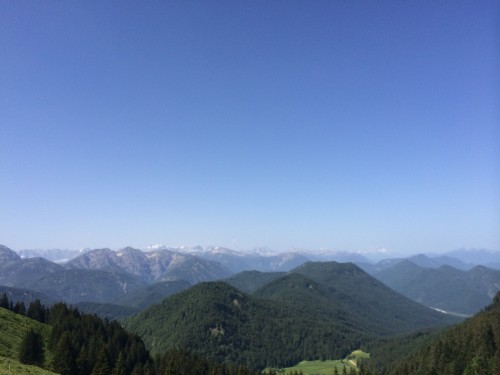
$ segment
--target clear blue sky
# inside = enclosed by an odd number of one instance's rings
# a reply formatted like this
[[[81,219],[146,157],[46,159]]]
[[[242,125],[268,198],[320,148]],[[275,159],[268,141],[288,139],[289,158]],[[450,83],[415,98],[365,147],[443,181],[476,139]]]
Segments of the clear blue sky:
[[[147,2],[59,1],[3,1],[0,10],[0,242],[14,249],[146,246],[150,244],[224,246],[241,250],[265,245],[277,250],[325,248],[356,251],[384,247],[393,252],[407,253],[450,250],[461,247],[500,248],[500,141],[498,1],[308,1],[151,1]]]

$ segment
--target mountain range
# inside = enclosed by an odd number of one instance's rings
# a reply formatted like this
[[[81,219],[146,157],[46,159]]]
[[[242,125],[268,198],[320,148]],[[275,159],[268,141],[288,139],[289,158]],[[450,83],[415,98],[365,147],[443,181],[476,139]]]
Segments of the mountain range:
[[[147,253],[136,249],[128,248],[115,252],[108,249],[101,249],[85,252],[64,265],[57,264],[42,258],[29,258],[23,259],[15,252],[4,246],[0,246],[0,286],[11,287],[26,289],[43,293],[50,298],[56,300],[61,300],[72,303],[87,302],[110,303],[132,292],[142,290],[149,294],[148,286],[156,282],[179,281],[185,287],[199,282],[225,278],[233,274],[219,263],[207,260],[188,254],[183,254],[165,250]],[[158,298],[163,298],[173,292],[167,288],[160,293]],[[149,295],[150,301],[146,303],[158,300]],[[158,291],[153,292],[158,295]]]
[[[424,328],[442,326],[458,321],[452,317],[432,310],[403,297],[369,275],[353,264],[342,264],[334,262],[309,262],[288,273],[281,275],[250,294],[223,282],[202,283],[170,297],[127,320],[125,325],[127,329],[141,336],[154,354],[179,345],[216,360],[227,360],[260,368],[272,365],[284,366],[296,363],[302,359],[322,357],[328,358],[344,357],[363,342],[380,337]]]
[[[373,276],[395,290],[415,301],[431,307],[450,312],[472,315],[491,303],[493,298],[500,289],[500,270],[491,269],[484,266],[477,266],[467,271],[460,270],[444,264],[438,268],[427,268],[420,266],[409,260],[404,260],[390,267],[373,274]]]
[[[78,256],[61,265],[39,257],[23,258],[5,246],[0,246],[0,285],[36,291],[54,300],[63,300],[71,303],[88,302],[112,304],[142,309],[188,287],[204,281],[227,279],[228,283],[247,293],[251,293],[277,277],[308,262],[312,259],[325,261],[333,257],[343,262],[351,260],[364,270],[390,287],[415,301],[446,312],[468,315],[475,313],[491,302],[494,295],[500,288],[500,271],[484,267],[477,267],[447,255],[431,256],[420,254],[405,258],[385,259],[373,264],[361,254],[342,252],[323,252],[303,254],[299,252],[273,254],[267,249],[259,249],[249,253],[244,253],[221,247],[204,248],[170,248],[159,246],[143,251],[129,247],[116,251],[100,249],[79,252]],[[479,259],[492,263],[498,253],[477,249]],[[174,287],[155,283],[174,282],[183,282]],[[463,251],[459,254],[471,255],[471,251]],[[123,316],[122,311],[116,316]]]

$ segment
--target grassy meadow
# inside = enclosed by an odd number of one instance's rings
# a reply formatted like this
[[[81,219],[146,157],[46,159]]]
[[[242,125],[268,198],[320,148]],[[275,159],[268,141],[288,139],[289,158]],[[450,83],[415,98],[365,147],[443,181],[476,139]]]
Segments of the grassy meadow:
[[[26,332],[30,329],[32,329],[41,334],[46,345],[50,333],[51,327],[2,308],[0,308],[0,375],[9,374],[15,375],[32,374],[53,374],[35,366],[27,366],[18,362],[19,346]],[[50,360],[46,352],[46,362]]]
[[[357,372],[357,367],[360,359],[369,358],[369,354],[357,349],[344,359],[336,360],[327,360],[303,361],[292,367],[278,369],[274,369],[280,374],[286,375],[286,374],[294,372],[300,373],[301,372],[305,375],[333,375],[337,369],[338,374],[342,374],[345,367],[347,374]],[[264,371],[268,372],[269,368]]]

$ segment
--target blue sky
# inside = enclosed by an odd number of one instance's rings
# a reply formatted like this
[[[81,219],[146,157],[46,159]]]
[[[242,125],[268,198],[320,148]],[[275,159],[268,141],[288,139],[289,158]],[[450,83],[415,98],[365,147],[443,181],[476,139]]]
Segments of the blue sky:
[[[499,58],[498,1],[421,1],[194,1],[108,2],[6,1],[0,13],[0,242],[14,249],[146,246],[150,244],[224,246],[241,250],[264,245],[279,250],[299,248],[359,251],[383,247],[394,253],[440,252],[462,247],[500,248],[500,185]]]

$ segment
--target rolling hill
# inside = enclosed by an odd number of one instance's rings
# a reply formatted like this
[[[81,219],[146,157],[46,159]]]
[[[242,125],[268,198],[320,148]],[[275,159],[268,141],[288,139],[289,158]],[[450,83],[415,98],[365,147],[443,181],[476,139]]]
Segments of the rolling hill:
[[[283,272],[271,272],[249,271],[243,271],[224,280],[224,281],[233,286],[247,293],[251,293],[267,284],[268,283],[286,274]]]
[[[14,313],[1,307],[0,310],[0,374],[10,375],[11,374],[49,375],[57,375],[54,373],[35,366],[26,365],[19,362],[19,351],[21,342],[26,332],[31,329],[41,335],[46,347],[51,331],[51,327],[42,323]]]
[[[127,320],[125,327],[141,336],[155,354],[176,346],[185,347],[217,360],[233,361],[260,368],[271,366],[280,367],[291,365],[303,359],[342,358],[364,342],[386,335],[422,328],[441,326],[453,323],[455,319],[422,306],[400,295],[371,277],[353,264],[323,263],[309,263],[296,269],[293,273],[277,278],[250,295],[222,282],[202,283],[170,297]]]
[[[391,373],[393,375],[407,375],[420,374],[424,375],[441,374],[500,374],[500,292],[494,299],[493,303],[480,313],[458,325],[450,328],[434,339],[431,343],[424,346],[416,353],[402,360],[399,365],[395,367]]]
[[[40,278],[26,285],[28,288],[39,291],[58,301],[65,301],[70,303],[83,302],[93,302],[104,303],[109,302],[134,290],[144,287],[146,284],[133,276],[121,273],[115,273],[103,271],[93,270],[70,269],[57,272]]]
[[[17,302],[22,302],[26,305],[33,301],[37,299],[43,304],[47,306],[51,305],[57,302],[57,300],[43,293],[36,291],[28,289],[16,288],[4,286],[0,286],[0,295],[6,294],[9,300],[15,304]]]
[[[352,263],[320,262],[311,262],[292,270],[329,288],[333,300],[348,305],[353,314],[357,315],[359,320],[363,320],[370,324],[378,326],[381,334],[394,334],[426,327],[445,325],[453,323],[457,320],[431,310],[399,294],[371,276]]]
[[[406,260],[373,275],[390,287],[411,299],[427,306],[447,311],[463,314],[474,314],[492,302],[494,295],[500,288],[500,270],[495,270],[482,266],[477,266],[468,271],[459,270],[449,266],[442,266],[438,268],[424,268]]]
[[[176,281],[166,281],[160,282],[131,291],[115,300],[112,302],[115,304],[132,307],[133,309],[143,310],[153,304],[159,303],[164,299],[174,294],[189,288],[191,284],[183,280],[178,280]]]
[[[266,300],[250,296],[223,282],[210,282],[200,284],[164,300],[161,304],[153,306],[128,320],[125,325],[127,329],[140,335],[148,347],[155,353],[163,353],[167,348],[184,347],[215,360],[246,364],[251,367],[264,368],[270,365],[290,365],[304,358],[313,358],[321,353],[325,356],[343,356],[366,335],[337,323],[306,314],[300,306]],[[338,345],[330,345],[334,341]]]

